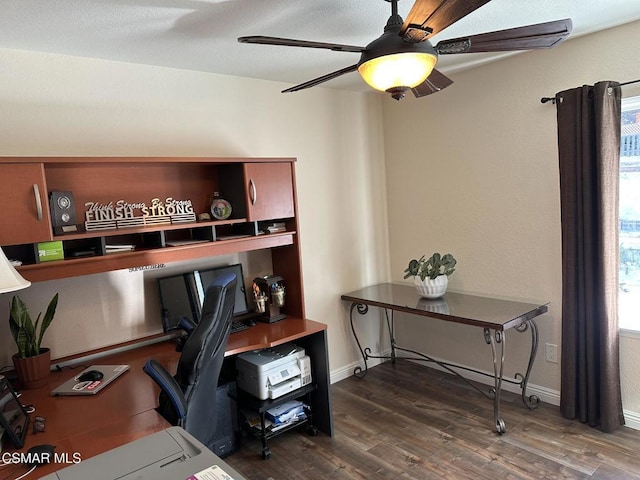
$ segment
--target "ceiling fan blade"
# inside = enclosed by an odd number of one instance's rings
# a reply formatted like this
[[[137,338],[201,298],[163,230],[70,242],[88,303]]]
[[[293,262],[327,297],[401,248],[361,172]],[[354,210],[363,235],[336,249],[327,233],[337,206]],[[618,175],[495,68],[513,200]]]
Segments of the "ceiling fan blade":
[[[434,35],[489,2],[491,0],[416,0],[413,6],[408,14],[400,31],[400,35],[407,41],[417,43],[425,40],[429,37]]]
[[[489,52],[551,48],[565,40],[572,31],[572,19],[564,19],[555,21],[509,29],[442,41],[435,46],[436,51],[440,54]]]
[[[412,89],[412,91],[415,97],[422,97],[439,91],[447,87],[454,82],[449,78],[437,70],[435,68],[427,79],[422,83]]]
[[[315,86],[342,75],[357,70],[357,64],[350,66],[334,72],[325,75],[311,80],[284,90],[280,93],[296,92],[297,91]]]
[[[335,51],[343,51],[360,53],[366,48],[356,46],[337,44],[332,43],[318,42],[299,40],[282,38],[265,36],[246,36],[244,37],[239,37],[237,42],[244,43],[261,44],[287,46],[311,48],[327,49]]]

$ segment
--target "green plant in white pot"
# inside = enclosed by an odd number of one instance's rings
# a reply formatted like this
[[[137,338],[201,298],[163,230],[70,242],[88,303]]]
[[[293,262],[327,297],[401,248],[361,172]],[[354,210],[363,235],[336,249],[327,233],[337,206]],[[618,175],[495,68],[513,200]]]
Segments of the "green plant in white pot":
[[[412,259],[404,271],[404,278],[413,277],[415,286],[419,294],[425,298],[437,298],[441,296],[446,292],[448,285],[448,278],[455,270],[457,262],[453,255],[449,253],[442,255],[436,252],[426,259],[424,255],[418,259]]]
[[[54,318],[58,300],[57,292],[50,302],[44,316],[40,312],[33,323],[26,304],[17,296],[12,297],[9,322],[11,333],[19,350],[12,358],[18,379],[24,389],[38,388],[47,384],[50,367],[50,350],[41,346],[44,335]]]

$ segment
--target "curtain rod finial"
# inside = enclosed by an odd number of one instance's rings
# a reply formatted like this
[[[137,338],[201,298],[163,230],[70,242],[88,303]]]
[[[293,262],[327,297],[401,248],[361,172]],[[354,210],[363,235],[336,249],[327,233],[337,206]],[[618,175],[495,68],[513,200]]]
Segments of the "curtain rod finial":
[[[550,102],[555,105],[556,101],[555,97],[542,97],[541,99],[541,103],[546,104],[544,103]]]

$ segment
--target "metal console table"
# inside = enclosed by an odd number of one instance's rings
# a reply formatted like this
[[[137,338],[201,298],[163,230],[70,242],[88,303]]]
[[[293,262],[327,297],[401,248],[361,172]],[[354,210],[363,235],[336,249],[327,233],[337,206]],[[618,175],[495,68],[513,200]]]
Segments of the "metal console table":
[[[501,434],[506,432],[505,422],[500,416],[500,394],[503,381],[519,385],[522,392],[522,401],[527,408],[534,409],[539,405],[538,396],[526,394],[527,385],[538,347],[537,327],[534,318],[548,311],[547,304],[512,301],[451,292],[447,292],[442,298],[432,300],[421,298],[412,285],[396,283],[385,283],[361,289],[342,295],[341,299],[351,302],[350,317],[351,328],[364,362],[364,370],[359,365],[354,371],[355,376],[364,377],[368,371],[367,359],[390,359],[393,363],[398,357],[398,351],[413,355],[402,357],[435,363],[466,382],[479,392],[493,401],[494,424],[496,433]],[[483,329],[484,340],[492,349],[494,385],[486,393],[460,374],[460,369],[474,372],[483,375],[492,376],[485,372],[437,360],[425,354],[399,346],[396,341],[393,314],[396,311],[479,327]],[[391,352],[389,356],[372,355],[370,347],[363,348],[358,338],[354,324],[354,310],[363,315],[367,313],[370,305],[384,309],[391,345]],[[514,379],[503,378],[503,371],[505,355],[505,332],[512,328],[519,332],[531,331],[531,349],[526,374],[516,373]]]

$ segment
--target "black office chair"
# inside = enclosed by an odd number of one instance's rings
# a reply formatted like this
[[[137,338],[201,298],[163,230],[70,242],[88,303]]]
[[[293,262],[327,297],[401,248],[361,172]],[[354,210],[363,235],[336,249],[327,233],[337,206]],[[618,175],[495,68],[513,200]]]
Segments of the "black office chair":
[[[226,274],[216,279],[207,289],[204,299],[201,318],[185,342],[178,364],[176,374],[172,377],[160,363],[153,359],[147,361],[143,369],[162,389],[157,410],[171,425],[179,425],[211,449],[216,436],[216,391],[231,325],[234,308],[236,278],[235,274]]]

